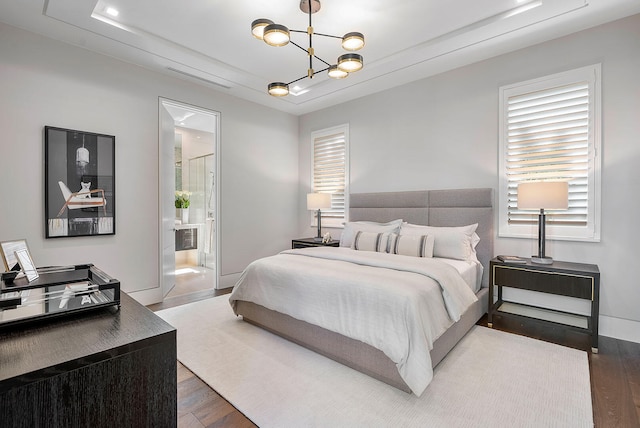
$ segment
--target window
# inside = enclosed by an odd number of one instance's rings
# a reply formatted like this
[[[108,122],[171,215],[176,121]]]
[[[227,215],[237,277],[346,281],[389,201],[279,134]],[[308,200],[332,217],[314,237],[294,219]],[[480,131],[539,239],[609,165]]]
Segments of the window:
[[[346,220],[346,213],[348,209],[348,141],[349,129],[347,124],[328,129],[312,132],[312,159],[313,163],[311,180],[312,186],[312,192],[325,193],[331,193],[332,207],[329,209],[322,210],[322,225],[328,227],[342,227],[342,223]],[[315,213],[311,224],[315,226]]]
[[[600,237],[600,84],[601,68],[598,64],[538,79],[506,86],[500,88],[499,166],[500,170],[499,237],[531,237],[531,227],[537,223],[537,212],[517,210],[517,184],[524,181],[545,181],[563,180],[569,183],[569,210],[548,211],[546,235],[551,239],[599,241]]]

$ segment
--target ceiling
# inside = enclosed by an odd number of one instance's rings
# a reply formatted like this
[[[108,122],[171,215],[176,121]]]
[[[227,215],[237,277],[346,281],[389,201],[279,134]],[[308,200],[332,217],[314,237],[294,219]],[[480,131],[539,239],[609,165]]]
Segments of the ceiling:
[[[309,16],[300,11],[299,0],[0,0],[0,21],[49,37],[107,55],[273,108],[297,115],[304,114],[508,52],[640,12],[640,0],[322,0],[322,9],[312,17],[315,32],[339,36],[352,31],[363,32],[367,44],[358,53],[364,57],[364,68],[341,80],[329,79],[324,72],[299,81],[301,95],[275,98],[267,94],[267,85],[273,81],[289,82],[307,74],[308,60],[306,53],[292,45],[275,48],[251,36],[250,27],[253,20],[266,17],[291,29],[306,30]],[[314,36],[315,55],[332,64],[343,52],[338,39]],[[294,33],[291,39],[306,49],[308,36]],[[120,14],[114,18],[105,12],[108,7],[116,8]],[[317,60],[313,65],[316,71],[326,66]]]

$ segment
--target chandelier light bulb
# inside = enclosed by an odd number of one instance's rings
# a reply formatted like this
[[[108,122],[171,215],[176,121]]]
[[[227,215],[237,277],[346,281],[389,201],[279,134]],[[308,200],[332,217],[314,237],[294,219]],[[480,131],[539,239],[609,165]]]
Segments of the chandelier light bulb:
[[[283,46],[289,43],[290,37],[289,29],[283,25],[277,24],[269,24],[264,28],[263,39],[269,45],[278,47]]]
[[[363,61],[362,57],[358,54],[349,53],[341,55],[338,59],[337,68],[345,72],[349,73],[353,72],[358,71],[363,68]]]
[[[352,51],[356,51],[364,47],[365,42],[363,34],[358,32],[351,32],[344,35],[342,39],[342,46],[345,50]]]
[[[331,65],[328,70],[328,76],[335,79],[342,79],[348,77],[349,73],[342,70],[337,67],[337,65]]]
[[[253,21],[251,27],[251,31],[253,36],[258,39],[263,40],[263,36],[265,27],[273,23],[274,22],[268,19],[258,19]]]
[[[285,83],[279,82],[273,82],[275,83],[270,83],[268,86],[268,93],[273,96],[278,97],[280,97],[285,96],[289,94],[289,85]]]

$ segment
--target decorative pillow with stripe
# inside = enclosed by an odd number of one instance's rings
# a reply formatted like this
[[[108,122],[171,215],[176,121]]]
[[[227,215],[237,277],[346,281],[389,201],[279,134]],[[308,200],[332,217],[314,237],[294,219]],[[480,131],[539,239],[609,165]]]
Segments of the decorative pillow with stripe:
[[[398,233],[403,220],[401,218],[393,221],[385,223],[381,223],[366,221],[348,222],[344,224],[344,228],[341,235],[339,247],[352,247],[353,239],[358,231],[378,233],[391,232]]]
[[[357,231],[352,241],[351,248],[355,250],[378,252],[386,252],[389,233],[379,232],[375,232]]]
[[[434,237],[431,235],[406,235],[390,234],[387,245],[387,252],[394,254],[418,257],[424,257],[429,258],[433,257],[434,241]]]

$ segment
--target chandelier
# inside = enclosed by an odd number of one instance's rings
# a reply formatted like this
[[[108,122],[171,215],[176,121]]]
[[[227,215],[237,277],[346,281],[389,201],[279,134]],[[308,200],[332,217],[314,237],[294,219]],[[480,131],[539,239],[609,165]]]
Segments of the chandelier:
[[[341,39],[343,48],[348,51],[356,51],[364,47],[364,37],[362,33],[356,32],[350,32],[341,37],[315,32],[312,25],[312,14],[318,12],[321,7],[320,0],[301,0],[299,6],[302,11],[308,14],[309,24],[307,30],[290,30],[286,26],[275,23],[268,19],[258,19],[252,22],[251,30],[254,37],[262,40],[269,45],[279,47],[290,43],[308,54],[309,62],[309,67],[306,75],[287,83],[279,82],[273,82],[268,85],[268,93],[273,96],[280,97],[289,95],[289,85],[307,78],[311,79],[317,74],[327,71],[329,77],[336,79],[346,78],[351,73],[363,68],[363,59],[361,55],[354,53],[346,53],[338,57],[336,64],[331,64],[315,55],[313,44],[313,35]],[[290,32],[299,33],[306,33],[308,37],[308,48],[304,48],[290,39]],[[316,72],[313,67],[314,58],[327,66]]]

